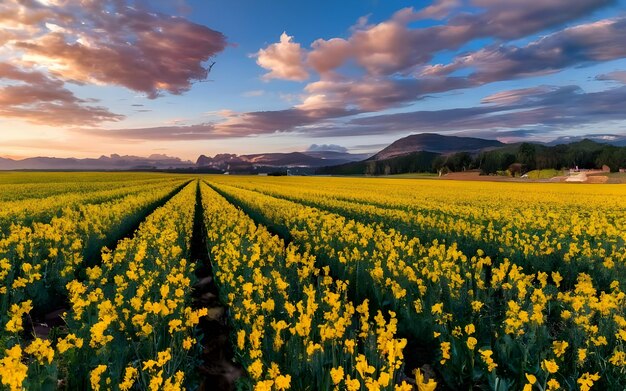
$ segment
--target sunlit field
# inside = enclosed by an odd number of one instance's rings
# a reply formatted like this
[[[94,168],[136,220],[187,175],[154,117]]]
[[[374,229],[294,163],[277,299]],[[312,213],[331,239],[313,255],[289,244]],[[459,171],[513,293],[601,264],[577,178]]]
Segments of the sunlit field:
[[[244,390],[468,390],[555,390],[626,390],[626,185],[491,182],[414,179],[170,175],[151,173],[2,173],[0,179],[0,377],[2,389],[134,390],[223,389],[232,386]]]

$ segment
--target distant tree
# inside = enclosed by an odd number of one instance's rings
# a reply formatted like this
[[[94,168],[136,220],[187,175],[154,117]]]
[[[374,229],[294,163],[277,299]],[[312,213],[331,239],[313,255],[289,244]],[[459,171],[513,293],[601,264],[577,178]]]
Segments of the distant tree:
[[[517,161],[523,165],[527,171],[535,170],[536,166],[536,148],[534,144],[528,143],[522,143],[519,147],[517,155]]]
[[[510,165],[509,164],[508,171],[510,172],[511,176],[520,176],[522,172],[522,164],[520,163],[514,163]]]
[[[459,152],[454,154],[449,157],[447,166],[453,171],[457,172],[461,171],[465,171],[469,169],[472,164],[472,158],[469,152]]]

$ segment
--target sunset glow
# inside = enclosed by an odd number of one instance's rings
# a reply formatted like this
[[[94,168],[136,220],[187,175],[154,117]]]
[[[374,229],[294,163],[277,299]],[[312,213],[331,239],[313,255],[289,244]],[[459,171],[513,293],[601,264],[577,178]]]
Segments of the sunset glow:
[[[626,133],[626,45],[626,2],[605,0],[548,0],[544,1],[438,0],[431,2],[342,1],[294,2],[285,0],[268,2],[181,0],[174,1],[110,0],[4,0],[0,6],[0,156],[17,158],[30,156],[93,157],[115,153],[145,156],[156,153],[195,160],[199,154],[302,151],[312,144],[335,144],[354,152],[371,152],[407,134],[426,132],[467,135],[509,141],[530,140],[549,141],[558,137]]]

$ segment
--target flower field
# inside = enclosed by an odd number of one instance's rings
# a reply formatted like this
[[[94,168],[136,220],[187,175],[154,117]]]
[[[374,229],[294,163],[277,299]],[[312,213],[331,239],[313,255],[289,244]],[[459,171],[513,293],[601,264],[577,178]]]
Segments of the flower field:
[[[244,390],[430,390],[435,389],[548,390],[626,390],[626,187],[619,185],[580,185],[351,178],[188,176],[160,174],[68,174],[16,173],[0,177],[0,386],[10,390],[33,389],[153,390],[214,389],[202,376],[203,355],[216,337],[201,326],[205,321],[219,321],[228,331],[230,360],[243,371],[233,385]],[[196,301],[198,261],[191,254],[201,237],[223,314]]]

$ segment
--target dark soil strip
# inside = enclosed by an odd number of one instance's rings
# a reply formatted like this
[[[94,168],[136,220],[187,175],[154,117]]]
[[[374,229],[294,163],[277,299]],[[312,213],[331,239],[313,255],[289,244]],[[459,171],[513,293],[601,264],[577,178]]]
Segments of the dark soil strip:
[[[228,310],[219,300],[217,287],[214,280],[208,246],[206,240],[206,228],[204,224],[202,203],[200,189],[200,182],[198,182],[193,232],[190,249],[190,259],[197,264],[195,272],[198,281],[194,287],[193,298],[193,307],[198,308],[207,308],[209,312],[208,316],[202,318],[199,325],[202,333],[201,345],[203,349],[202,356],[202,363],[199,369],[201,380],[200,390],[212,390],[219,391],[236,389],[236,380],[244,374],[240,366],[233,361],[234,353],[230,338],[231,331],[228,320]]]
[[[421,368],[422,373],[426,374],[427,378],[435,378],[435,373],[429,364],[435,361],[437,350],[437,346],[431,341],[423,341],[415,338],[415,333],[408,330],[403,330],[403,322],[399,322],[398,329],[397,338],[403,338],[407,339],[407,345],[404,351],[405,359],[404,377],[401,375],[400,381],[414,382],[412,371],[417,368]],[[233,205],[242,210],[258,225],[262,225],[273,234],[278,236],[285,241],[285,244],[291,243],[293,240],[287,227],[273,222],[260,213],[240,203],[233,197],[224,191],[209,183],[207,183],[210,187],[221,195]],[[357,291],[355,284],[350,284],[348,291],[348,299],[355,303],[359,303],[368,297],[371,316],[375,315],[379,309],[386,313],[385,308],[381,308],[377,305],[376,301],[371,299],[367,291],[370,287]],[[317,267],[325,266],[325,257],[315,253]],[[264,196],[277,198],[292,202],[299,203],[286,198],[272,196],[258,191],[247,189],[244,190],[254,191]],[[330,275],[334,280],[339,279],[331,268]],[[323,211],[323,208],[312,206]],[[432,331],[427,331],[431,335]]]
[[[84,274],[86,267],[98,265],[102,263],[102,257],[101,248],[105,246],[114,251],[119,242],[124,239],[132,237],[143,221],[158,208],[164,205],[181,190],[191,182],[190,180],[178,186],[160,200],[147,206],[142,212],[127,218],[120,224],[121,228],[113,235],[106,240],[104,244],[95,240],[87,244],[84,253],[84,259],[85,263],[77,270],[75,275],[78,280],[83,281],[86,279]],[[66,294],[63,289],[54,289],[47,293],[51,296],[48,300],[52,304],[47,308],[35,307],[26,318],[25,327],[25,338],[30,339],[33,333],[38,337],[42,338],[55,337],[53,329],[56,327],[61,327],[65,325],[61,315],[71,307]]]

